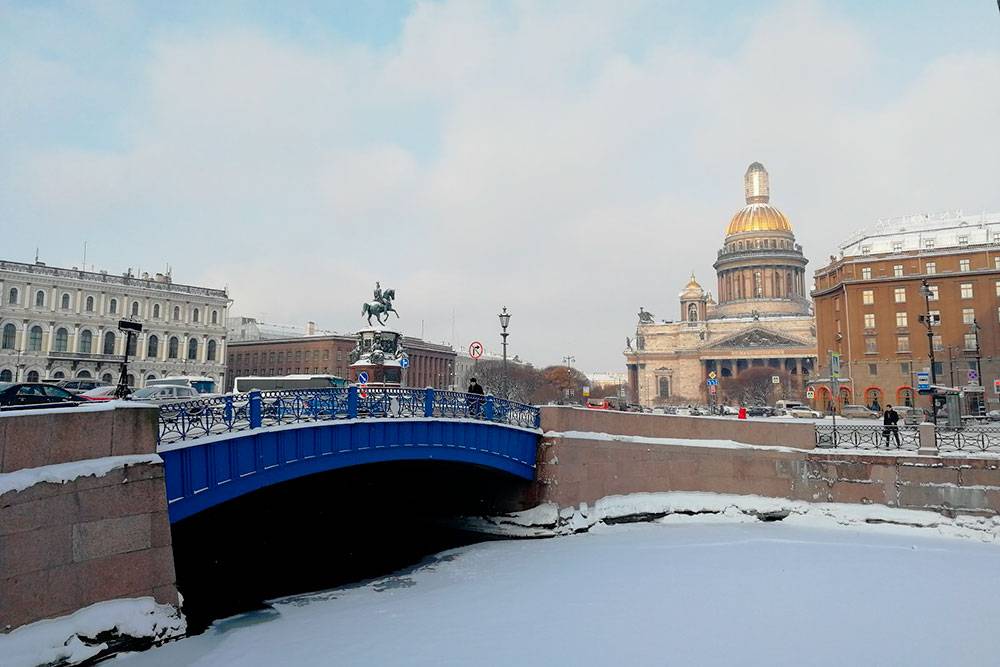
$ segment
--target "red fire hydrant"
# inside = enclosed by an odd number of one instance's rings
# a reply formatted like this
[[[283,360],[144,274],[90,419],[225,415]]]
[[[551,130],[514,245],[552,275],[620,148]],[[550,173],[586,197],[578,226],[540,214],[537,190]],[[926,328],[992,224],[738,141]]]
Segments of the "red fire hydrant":
[[[745,407],[741,406],[739,409],[738,414],[738,419],[744,420],[747,419],[747,411]]]

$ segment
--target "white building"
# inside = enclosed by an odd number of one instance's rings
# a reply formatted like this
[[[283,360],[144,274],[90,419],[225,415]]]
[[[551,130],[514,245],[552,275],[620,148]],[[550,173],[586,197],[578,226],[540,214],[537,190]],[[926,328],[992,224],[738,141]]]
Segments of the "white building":
[[[126,337],[118,329],[118,320],[127,319],[142,323],[143,329],[129,355],[130,382],[141,387],[148,380],[172,375],[209,376],[221,384],[225,371],[226,320],[230,299],[225,291],[173,283],[170,275],[133,277],[131,271],[121,276],[47,266],[40,262],[30,264],[0,260],[0,381],[70,378],[99,378],[109,382],[118,381]]]
[[[929,214],[920,214],[880,220],[872,227],[857,233],[840,246],[842,257],[875,255],[913,251],[929,251],[951,248],[962,251],[969,246],[981,246],[987,244],[1000,244],[1000,212],[967,214],[960,210]]]
[[[270,340],[277,340],[300,337],[338,335],[335,331],[316,328],[316,322],[308,321],[304,327],[292,325],[263,322],[254,317],[242,316],[227,317],[227,339],[230,343],[235,342]]]

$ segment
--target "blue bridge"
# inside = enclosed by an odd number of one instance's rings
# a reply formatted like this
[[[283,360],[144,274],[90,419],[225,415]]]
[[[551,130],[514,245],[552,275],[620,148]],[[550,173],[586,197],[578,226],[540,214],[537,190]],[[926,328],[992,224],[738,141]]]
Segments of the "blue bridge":
[[[541,434],[539,408],[499,398],[430,389],[349,387],[345,388],[270,391],[254,391],[161,406],[159,414],[158,451],[164,461],[170,522],[179,521],[208,508],[271,485],[340,468],[392,461],[438,460],[486,467],[529,480],[534,478],[537,443]]]

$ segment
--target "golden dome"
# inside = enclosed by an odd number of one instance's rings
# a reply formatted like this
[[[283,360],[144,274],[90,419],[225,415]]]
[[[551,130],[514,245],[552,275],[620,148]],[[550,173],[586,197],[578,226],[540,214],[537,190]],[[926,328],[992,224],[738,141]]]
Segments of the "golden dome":
[[[750,165],[745,173],[744,180],[745,197],[747,205],[733,216],[726,231],[726,236],[748,232],[764,232],[775,231],[792,232],[791,227],[786,216],[780,211],[769,204],[769,174],[760,162],[755,162]]]
[[[726,236],[747,232],[775,231],[792,232],[791,226],[786,216],[779,210],[769,204],[760,203],[758,204],[749,204],[734,215],[729,224],[726,231]]]
[[[690,279],[684,290],[679,295],[680,299],[688,298],[701,299],[705,294],[703,289],[697,281],[693,272],[692,273]]]

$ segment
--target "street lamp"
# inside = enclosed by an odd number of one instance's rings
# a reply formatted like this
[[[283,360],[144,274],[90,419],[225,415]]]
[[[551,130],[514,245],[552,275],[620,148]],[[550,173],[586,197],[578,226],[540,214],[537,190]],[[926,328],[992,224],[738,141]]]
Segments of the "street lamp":
[[[507,308],[504,306],[501,313],[498,315],[501,327],[503,364],[502,394],[505,399],[508,398],[507,383],[507,339],[508,335],[507,330],[510,321],[511,315],[507,312]]]
[[[983,382],[981,368],[981,354],[979,336],[979,332],[981,328],[976,319],[974,317],[970,327],[970,333],[974,336],[975,346],[975,352],[977,379],[977,384],[984,387]],[[980,415],[983,413],[983,406],[985,402],[985,390],[984,390],[982,399],[977,401],[978,411]]]
[[[930,297],[933,293],[926,279],[921,280],[920,294],[925,297],[925,314],[920,316],[927,328],[927,333],[929,353],[931,382],[931,397],[932,419],[933,423],[937,424],[937,403],[935,394],[937,382],[935,367],[932,321],[929,305]]]

